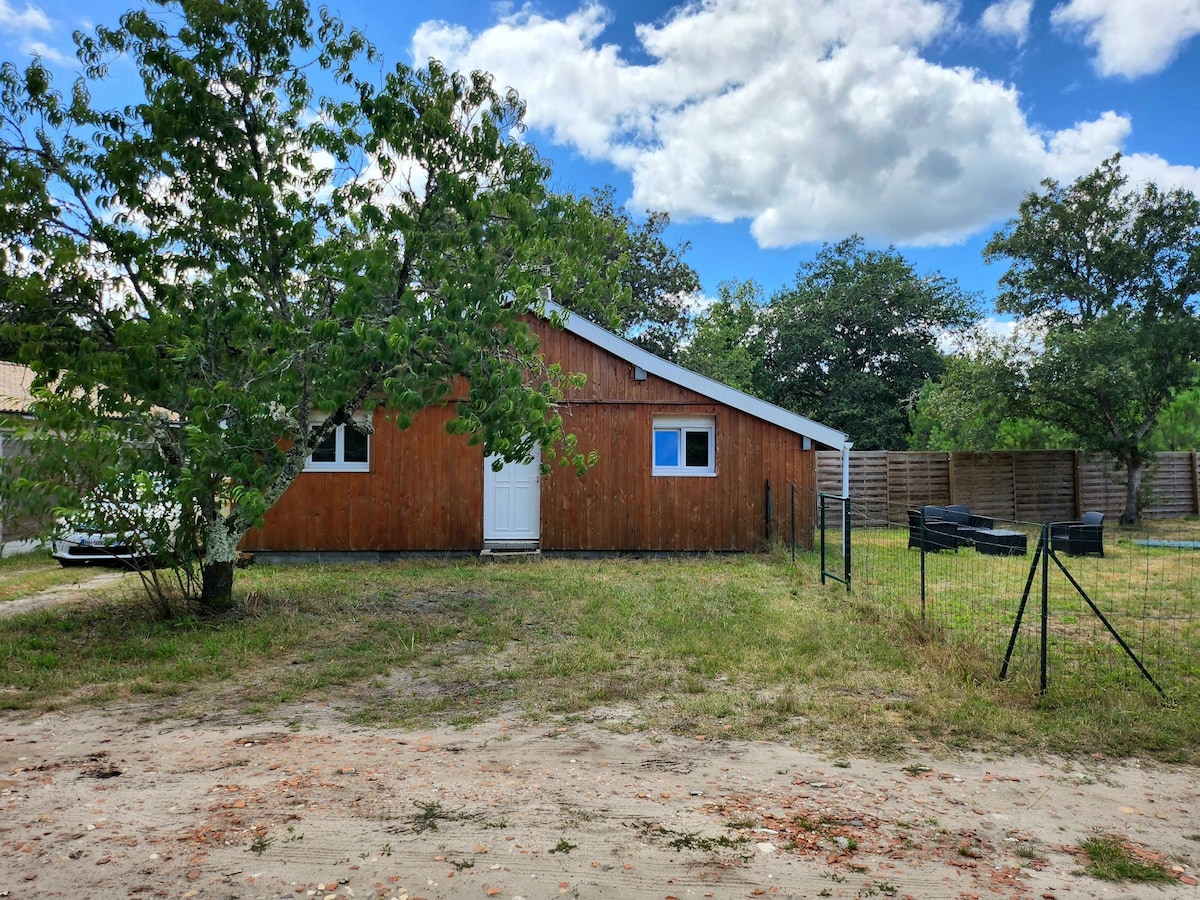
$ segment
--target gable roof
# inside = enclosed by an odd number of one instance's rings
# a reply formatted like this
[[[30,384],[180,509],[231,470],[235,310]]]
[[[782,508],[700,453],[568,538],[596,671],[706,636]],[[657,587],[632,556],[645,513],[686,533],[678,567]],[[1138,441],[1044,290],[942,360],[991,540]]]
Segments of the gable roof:
[[[750,395],[661,358],[577,314],[573,314],[553,301],[545,301],[546,310],[563,319],[565,330],[598,346],[629,363],[659,377],[728,406],[834,449],[849,447],[848,435],[795,413]]]
[[[8,362],[0,361],[0,414],[24,413],[28,411],[32,402],[30,390],[33,379],[33,372],[24,366]]]

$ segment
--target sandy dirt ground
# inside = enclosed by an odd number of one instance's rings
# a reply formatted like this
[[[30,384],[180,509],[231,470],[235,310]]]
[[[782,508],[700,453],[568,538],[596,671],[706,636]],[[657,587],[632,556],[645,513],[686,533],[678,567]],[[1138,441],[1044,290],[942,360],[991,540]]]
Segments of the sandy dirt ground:
[[[704,898],[749,897],[1072,898],[1199,897],[1195,879],[1200,863],[1200,774],[1196,769],[1124,762],[933,756],[916,745],[904,761],[832,759],[780,744],[611,730],[623,711],[598,709],[590,720],[559,724],[508,719],[418,733],[349,727],[334,709],[316,705],[266,718],[235,717],[194,721],[138,721],[151,710],[76,711],[0,721],[0,897],[345,898]],[[1179,880],[1164,887],[1105,883],[1081,875],[1077,846],[1096,833],[1120,836],[1149,857],[1175,867]]]
[[[347,726],[344,711],[314,703],[270,715],[179,720],[150,707],[0,717],[0,897],[17,898],[397,898],[615,898],[892,897],[925,900],[984,898],[1200,898],[1200,769],[1150,763],[939,755],[915,744],[900,762],[830,757],[781,744],[629,730],[634,710],[602,709],[570,721],[528,721],[517,714],[468,728],[409,732]],[[1136,852],[1173,870],[1177,880],[1163,887],[1101,882],[1080,874],[1079,844],[1097,834],[1118,837]],[[7,614],[73,599],[112,580],[111,573],[0,607]]]
[[[136,577],[133,573],[123,571],[79,569],[79,581],[43,590],[25,597],[0,603],[0,619],[32,612],[45,608],[82,599],[92,592],[111,584]]]

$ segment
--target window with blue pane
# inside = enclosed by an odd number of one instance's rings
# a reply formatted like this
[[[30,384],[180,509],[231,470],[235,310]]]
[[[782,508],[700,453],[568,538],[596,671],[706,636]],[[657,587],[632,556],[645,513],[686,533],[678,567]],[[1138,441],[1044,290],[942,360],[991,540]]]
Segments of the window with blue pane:
[[[654,420],[652,474],[656,476],[715,476],[715,418],[687,418],[659,417]]]
[[[654,435],[654,467],[659,468],[672,468],[679,466],[679,447],[680,435],[678,430],[656,429]]]

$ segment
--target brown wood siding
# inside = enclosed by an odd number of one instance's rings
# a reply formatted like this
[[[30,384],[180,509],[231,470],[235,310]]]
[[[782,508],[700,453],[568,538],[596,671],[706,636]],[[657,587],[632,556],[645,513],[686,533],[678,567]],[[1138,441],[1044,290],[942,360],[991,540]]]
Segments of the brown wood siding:
[[[802,437],[653,375],[637,382],[632,365],[577,336],[535,321],[545,359],[587,376],[586,384],[569,392],[562,409],[566,430],[577,435],[581,452],[598,451],[598,464],[580,476],[553,463],[541,486],[541,547],[551,551],[748,551],[765,546],[766,481],[772,486],[772,534],[778,541],[790,538],[789,485],[797,486],[796,535],[801,546],[810,545],[813,521],[811,498],[815,485],[815,451],[802,450]],[[444,431],[453,408],[423,411],[404,433],[377,411],[369,473],[303,473],[268,515],[264,527],[242,541],[246,550],[474,550],[482,547],[483,451]],[[651,474],[652,429],[655,416],[713,417],[716,425],[715,477],[656,477]]]
[[[245,550],[329,551],[446,550],[477,550],[482,544],[483,449],[469,446],[466,437],[446,434],[445,423],[454,415],[452,406],[429,408],[416,417],[409,429],[401,431],[385,411],[375,411],[370,472],[303,472],[269,513],[262,528],[251,531],[241,543]]]
[[[697,396],[693,403],[576,403],[571,406],[567,425],[579,438],[580,447],[597,449],[598,463],[583,475],[557,467],[542,480],[542,548],[549,550],[640,551],[756,550],[766,543],[766,484],[772,488],[772,537],[786,541],[790,536],[790,485],[796,485],[797,539],[806,547],[812,530],[811,497],[815,482],[814,451],[802,451],[799,436],[771,424]],[[656,415],[713,417],[716,430],[716,476],[652,476],[652,429]]]
[[[577,435],[582,451],[597,450],[599,462],[582,476],[557,467],[543,479],[541,546],[547,550],[634,551],[748,551],[766,544],[766,484],[772,487],[772,536],[785,542],[790,536],[790,485],[797,487],[796,528],[799,543],[808,546],[814,521],[810,499],[815,485],[815,451],[803,451],[800,436],[653,375],[637,382],[632,365],[569,333],[540,326],[544,358],[559,363],[565,371],[587,374],[585,386],[568,394],[563,412],[566,429]],[[654,419],[661,416],[714,418],[716,431],[715,476],[652,476],[652,436]]]

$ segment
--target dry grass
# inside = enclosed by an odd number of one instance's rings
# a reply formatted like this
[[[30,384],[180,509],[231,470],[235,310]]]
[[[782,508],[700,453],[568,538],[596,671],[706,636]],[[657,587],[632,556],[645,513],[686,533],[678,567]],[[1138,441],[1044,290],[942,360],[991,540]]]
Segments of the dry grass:
[[[934,747],[1152,755],[1167,759],[1195,759],[1200,751],[1200,713],[1162,703],[1151,691],[1105,692],[1089,701],[1040,698],[1024,677],[1004,681],[942,623],[894,614],[876,600],[818,583],[815,557],[803,555],[794,571],[782,555],[658,560],[547,560],[533,564],[414,561],[393,565],[254,568],[239,574],[240,613],[221,620],[150,621],[131,598],[71,611],[57,610],[0,622],[0,705],[17,710],[38,710],[91,702],[143,702],[149,715],[273,710],[284,704],[325,700],[353,721],[365,723],[468,723],[502,714],[598,718],[619,729],[664,729],[686,734],[797,741],[838,752],[898,756],[914,741]]]

